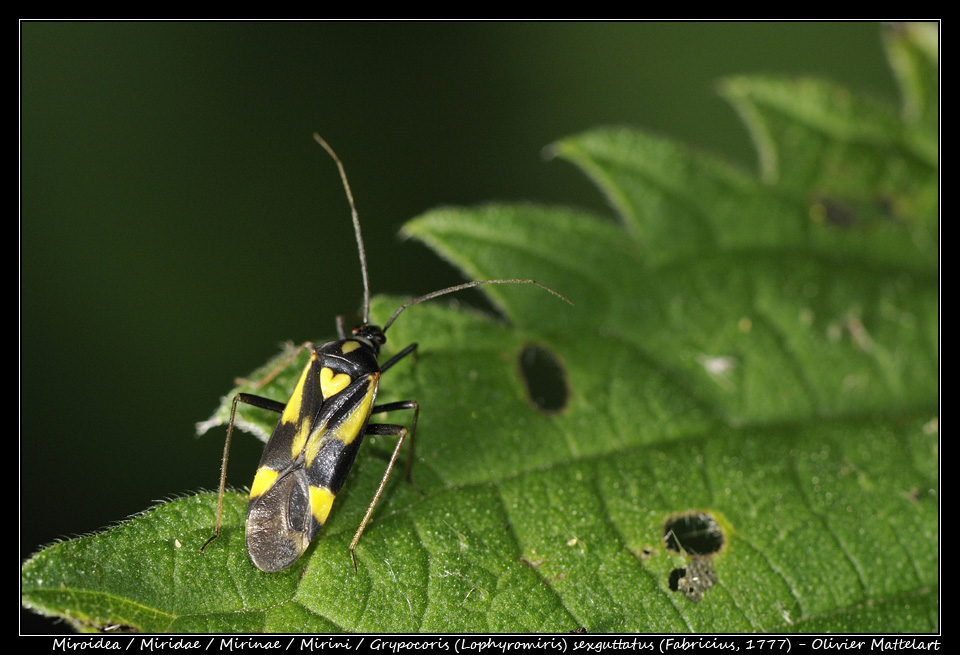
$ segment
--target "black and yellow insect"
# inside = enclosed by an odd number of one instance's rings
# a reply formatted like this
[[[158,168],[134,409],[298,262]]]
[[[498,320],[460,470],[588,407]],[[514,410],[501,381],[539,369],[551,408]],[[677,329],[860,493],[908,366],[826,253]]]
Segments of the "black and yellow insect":
[[[201,552],[219,535],[229,449],[238,401],[281,414],[266,446],[251,488],[246,520],[246,548],[252,562],[263,571],[274,572],[288,567],[302,555],[327,519],[336,496],[345,482],[365,435],[389,435],[399,437],[383,477],[349,547],[355,571],[357,567],[354,550],[385,487],[405,439],[411,438],[405,474],[409,482],[419,405],[411,400],[375,405],[380,376],[418,347],[414,342],[382,364],[377,363],[381,347],[386,341],[385,332],[405,308],[445,294],[485,284],[521,283],[537,285],[569,303],[562,295],[532,280],[510,279],[474,281],[432,292],[401,305],[382,328],[369,323],[370,296],[365,255],[358,216],[342,163],[328,144],[317,135],[313,136],[335,160],[349,201],[360,258],[364,287],[363,322],[346,335],[341,316],[337,320],[338,340],[320,345],[304,344],[311,355],[287,404],[243,392],[233,398],[222,464],[215,533],[201,548]],[[370,416],[399,410],[413,410],[411,428],[389,424],[369,424]]]

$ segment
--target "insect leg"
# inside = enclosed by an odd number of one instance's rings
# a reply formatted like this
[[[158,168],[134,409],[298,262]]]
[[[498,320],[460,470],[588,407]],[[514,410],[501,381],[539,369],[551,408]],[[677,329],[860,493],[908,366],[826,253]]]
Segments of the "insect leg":
[[[285,408],[285,404],[274,400],[246,393],[238,393],[233,399],[225,442],[218,495],[217,516],[214,534],[201,546],[200,553],[204,552],[205,548],[219,536],[221,525],[223,500],[225,492],[225,484],[228,458],[236,410],[238,401],[260,408],[278,413],[282,413]]]
[[[336,316],[336,325],[339,339],[342,340],[346,339],[345,320],[345,315],[341,314]]]
[[[372,409],[371,414],[382,413],[401,410],[407,410],[412,409],[414,412],[412,423],[409,433],[410,443],[407,462],[405,468],[405,479],[422,493],[425,493],[411,480],[411,473],[414,450],[415,436],[417,423],[419,412],[419,404],[415,401],[410,400],[406,401],[400,401],[376,406]],[[368,425],[367,434],[373,434],[370,429],[377,426],[377,423],[372,425]]]
[[[240,385],[248,384],[253,386],[257,389],[261,389],[271,381],[290,364],[293,360],[297,358],[302,351],[309,347],[311,348],[315,345],[311,342],[304,342],[294,349],[293,352],[283,359],[276,367],[261,378],[257,380],[252,380],[245,378],[238,378],[234,380],[235,384]],[[288,343],[288,347],[293,345]]]
[[[380,372],[383,373],[404,358],[417,349],[418,345],[417,342],[409,345],[391,358],[387,362],[380,366]]]
[[[414,401],[401,401],[373,407],[372,413],[388,412],[403,409],[414,409],[414,417],[410,430],[403,426],[387,424],[371,424],[367,426],[366,434],[375,435],[395,435],[400,436],[398,440],[377,490],[366,512],[350,545],[349,549],[355,573],[357,572],[357,563],[354,551],[365,528],[386,485],[403,444],[409,434],[411,441],[411,448],[406,469],[407,480],[410,481],[410,468],[412,460],[412,447],[419,410],[419,405]]]

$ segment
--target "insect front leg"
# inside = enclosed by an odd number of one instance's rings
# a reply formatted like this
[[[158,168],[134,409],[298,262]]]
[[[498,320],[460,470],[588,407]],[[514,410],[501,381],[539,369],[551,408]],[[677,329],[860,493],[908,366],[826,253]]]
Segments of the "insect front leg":
[[[206,547],[219,536],[221,526],[223,499],[224,500],[227,465],[237,405],[239,402],[277,413],[282,413],[285,408],[285,404],[274,400],[246,393],[239,393],[233,398],[225,443],[224,452],[222,460],[220,481],[218,495],[217,516],[214,534],[204,543],[200,550],[202,554]]]
[[[380,366],[380,372],[383,373],[401,360],[406,357],[417,349],[418,345],[417,343],[412,343],[391,358],[386,362]],[[389,409],[384,411],[390,411]]]
[[[399,436],[397,442],[377,490],[366,512],[350,545],[349,549],[355,573],[357,572],[357,563],[354,551],[391,474],[394,465],[404,442],[409,434],[410,444],[405,473],[406,480],[416,488],[423,493],[412,481],[410,476],[413,457],[414,440],[419,412],[419,404],[415,401],[400,401],[376,406],[372,409],[371,414],[382,413],[400,410],[410,409],[414,411],[412,423],[409,430],[404,426],[388,424],[369,424],[365,432],[368,435]]]

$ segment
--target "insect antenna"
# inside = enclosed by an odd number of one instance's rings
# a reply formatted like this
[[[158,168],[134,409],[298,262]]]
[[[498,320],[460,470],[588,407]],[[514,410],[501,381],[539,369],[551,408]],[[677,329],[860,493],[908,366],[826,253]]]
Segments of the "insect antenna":
[[[336,163],[349,203],[351,208],[352,218],[360,259],[364,289],[363,314],[363,324],[369,324],[370,294],[365,250],[358,215],[343,164],[329,144],[315,132],[313,137],[328,153]]]
[[[330,145],[315,132],[313,137],[327,152],[335,161],[349,202],[361,265],[364,290],[363,313],[363,325],[369,325],[370,292],[365,251],[358,214],[343,164]],[[469,282],[432,292],[414,299],[400,306],[386,323],[383,328],[383,333],[394,322],[402,311],[411,306],[440,296],[475,287],[488,284],[533,284],[545,290],[571,305],[574,305],[568,298],[550,288],[531,279],[498,279],[475,281]]]
[[[533,284],[545,290],[573,306],[574,303],[558,292],[542,284],[530,279],[498,279],[494,280],[482,280],[469,282],[435,291],[424,295],[407,302],[399,307],[385,324],[383,328],[384,333],[390,326],[406,308],[437,297],[467,289],[483,285],[492,284]]]

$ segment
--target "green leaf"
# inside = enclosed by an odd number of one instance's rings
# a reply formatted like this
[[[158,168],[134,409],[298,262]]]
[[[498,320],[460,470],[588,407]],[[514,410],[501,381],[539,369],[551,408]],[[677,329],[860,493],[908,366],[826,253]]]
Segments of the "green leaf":
[[[394,438],[369,437],[321,535],[298,562],[279,574],[262,573],[249,562],[242,544],[246,494],[227,493],[222,536],[200,555],[214,523],[217,497],[208,493],[175,500],[100,534],[55,544],[28,561],[22,571],[23,603],[37,611],[66,618],[83,630],[112,626],[147,631],[569,631],[755,631],[922,632],[938,630],[938,145],[927,129],[929,95],[915,66],[914,116],[905,122],[890,108],[819,81],[756,77],[726,80],[722,89],[744,115],[761,151],[762,182],[721,162],[632,129],[599,129],[559,142],[553,152],[581,167],[612,200],[618,222],[567,209],[514,205],[438,209],[408,223],[403,232],[427,244],[473,279],[529,276],[574,300],[574,309],[532,285],[485,286],[499,319],[436,302],[413,307],[390,329],[387,356],[416,340],[420,350],[384,375],[378,403],[415,397],[421,405],[413,478],[425,494],[393,476],[356,551],[360,570],[354,574],[347,548],[382,475]],[[533,345],[561,376],[559,408],[544,409],[531,396],[527,354]],[[250,378],[283,368],[259,393],[285,401],[306,355],[289,349]],[[276,417],[242,406],[242,426],[265,437]],[[402,301],[379,298],[372,313],[381,322]],[[203,430],[225,422],[234,390]]]
[[[939,108],[938,23],[889,23],[884,33],[884,41],[893,72],[897,75],[902,91],[902,112],[904,119],[926,132],[930,139],[938,138]]]
[[[789,80],[778,78],[732,78],[721,83],[721,92],[735,105],[751,132],[760,155],[761,176],[777,197],[800,212],[799,220],[808,228],[805,247],[850,256],[880,265],[893,264],[929,271],[936,270],[938,253],[937,228],[938,198],[937,137],[902,121],[891,107],[856,95],[847,90],[816,79]],[[799,217],[787,211],[778,214],[778,223],[785,218],[791,223]],[[827,229],[813,229],[820,224]]]

